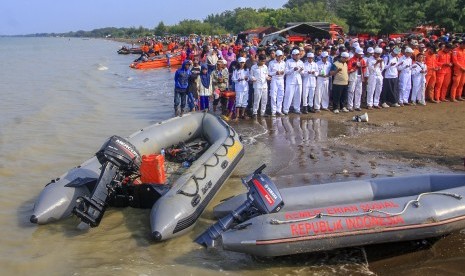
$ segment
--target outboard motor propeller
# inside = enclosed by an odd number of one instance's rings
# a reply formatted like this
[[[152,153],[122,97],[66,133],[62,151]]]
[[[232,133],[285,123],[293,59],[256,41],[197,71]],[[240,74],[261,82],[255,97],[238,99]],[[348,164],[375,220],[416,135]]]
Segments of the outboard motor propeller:
[[[234,221],[239,223],[256,216],[264,214],[274,213],[280,211],[284,205],[284,202],[278,189],[268,176],[261,174],[266,165],[264,164],[250,175],[242,179],[242,183],[248,188],[247,199],[243,204],[226,216],[220,219],[215,224],[211,226],[194,241],[207,247],[212,247],[215,245],[215,241],[222,233],[230,228]]]
[[[84,196],[77,199],[78,205],[73,210],[73,214],[80,218],[82,222],[92,227],[97,227],[103,216],[107,206],[107,199],[115,192],[114,188],[121,184],[122,180],[127,176],[138,174],[141,162],[141,158],[140,154],[134,146],[125,139],[118,136],[112,136],[107,140],[96,154],[96,156],[102,167],[100,175],[96,185],[92,192],[90,197]]]

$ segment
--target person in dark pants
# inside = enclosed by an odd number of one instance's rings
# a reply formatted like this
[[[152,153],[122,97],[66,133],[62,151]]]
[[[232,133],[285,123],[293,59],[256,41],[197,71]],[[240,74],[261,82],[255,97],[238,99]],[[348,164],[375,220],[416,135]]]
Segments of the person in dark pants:
[[[199,98],[198,89],[198,85],[197,81],[201,71],[201,67],[199,64],[199,60],[196,56],[193,61],[193,64],[191,68],[191,74],[189,78],[188,92],[187,97],[188,105],[189,109],[191,112],[197,109],[198,111],[198,104]]]
[[[400,48],[394,48],[391,53],[384,58],[385,69],[384,73],[383,86],[382,92],[380,98],[380,103],[382,108],[387,108],[391,106],[395,107],[399,107],[399,94],[397,85],[398,81],[398,72],[397,68],[398,64],[398,56],[400,52]],[[386,104],[390,103],[391,105]]]
[[[347,61],[350,55],[346,52],[342,52],[340,59],[333,63],[330,73],[334,78],[333,81],[333,88],[332,92],[333,98],[333,113],[338,114],[342,108],[342,112],[348,112],[348,109],[344,106],[347,98],[347,91],[349,79],[348,72],[348,66]]]
[[[250,116],[251,114],[252,116],[252,111],[254,100],[254,89],[253,82],[249,81],[248,98],[248,104],[246,109]],[[252,55],[248,55],[248,60],[247,58],[245,66],[250,72],[251,67],[255,64],[257,64],[257,58],[255,54],[250,54]]]
[[[188,89],[189,82],[189,78],[191,74],[190,67],[190,60],[183,61],[183,63],[181,68],[176,71],[174,79],[175,81],[175,89],[174,102],[175,116],[182,116],[184,112],[184,109],[186,105],[186,100]],[[181,105],[181,110],[178,109],[179,105]]]

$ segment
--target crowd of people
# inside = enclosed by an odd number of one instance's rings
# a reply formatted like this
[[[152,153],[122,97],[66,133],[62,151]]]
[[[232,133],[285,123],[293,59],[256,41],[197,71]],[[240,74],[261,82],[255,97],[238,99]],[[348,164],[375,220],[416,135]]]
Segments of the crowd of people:
[[[314,39],[299,43],[274,41],[267,45],[259,46],[257,41],[222,41],[210,39],[193,41],[186,39],[182,45],[174,42],[172,46],[182,51],[183,64],[175,73],[175,83],[174,106],[176,116],[182,116],[187,107],[189,111],[210,109],[214,112],[220,111],[227,119],[239,120],[259,116],[285,116],[292,112],[297,114],[313,112],[330,111],[335,113],[386,108],[435,103],[464,101],[465,69],[465,38],[442,36],[417,39],[409,38],[360,40],[356,38],[343,38],[334,41]]]

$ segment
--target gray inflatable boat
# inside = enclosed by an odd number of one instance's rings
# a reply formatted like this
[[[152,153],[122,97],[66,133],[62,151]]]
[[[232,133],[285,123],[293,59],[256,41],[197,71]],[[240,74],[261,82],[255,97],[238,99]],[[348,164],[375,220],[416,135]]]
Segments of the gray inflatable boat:
[[[244,150],[238,134],[220,118],[208,113],[192,113],[152,125],[133,134],[126,139],[117,136],[111,137],[94,157],[88,160],[47,184],[37,199],[30,222],[40,224],[45,224],[65,218],[75,214],[85,223],[93,227],[98,226],[107,206],[129,205],[135,207],[144,207],[141,198],[149,198],[145,203],[150,202],[152,208],[150,216],[151,230],[154,238],[159,241],[181,235],[191,230],[206,207],[230,175],[244,154]],[[124,183],[129,177],[136,175],[140,165],[140,156],[161,152],[161,150],[182,142],[191,141],[199,138],[206,140],[210,146],[170,185],[136,185],[132,188]],[[137,187],[144,191],[151,191],[146,194],[140,195]],[[135,198],[140,200],[139,204],[134,204]]]
[[[285,205],[279,212],[256,215],[221,233],[222,246],[226,250],[246,253],[259,256],[277,256],[328,250],[339,248],[437,237],[465,228],[465,174],[436,174],[351,181],[282,189],[280,192]],[[221,217],[237,209],[243,201],[249,200],[250,196],[243,194],[232,198],[215,207],[214,214]]]

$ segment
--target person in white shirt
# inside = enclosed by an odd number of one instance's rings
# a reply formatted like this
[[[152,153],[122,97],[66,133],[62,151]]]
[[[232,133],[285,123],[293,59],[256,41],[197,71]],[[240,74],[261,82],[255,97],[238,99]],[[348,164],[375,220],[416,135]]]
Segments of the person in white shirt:
[[[425,63],[424,64],[425,56],[422,52],[416,55],[416,62],[412,66],[412,88],[411,103],[413,106],[417,102],[421,105],[426,105],[425,97],[426,81],[427,67]]]
[[[306,62],[304,64],[304,70],[302,71],[303,83],[302,102],[303,108],[302,113],[306,114],[313,110],[314,103],[314,99],[316,84],[316,77],[318,73],[318,67],[314,60],[314,53],[308,53]]]
[[[292,58],[286,61],[285,71],[286,77],[286,86],[285,90],[283,110],[283,114],[287,115],[289,111],[291,103],[294,109],[294,113],[300,114],[300,107],[302,92],[302,79],[301,74],[303,70],[304,66],[303,62],[300,59],[300,52],[298,49],[294,49],[291,53],[292,54]]]
[[[381,107],[386,108],[391,107],[387,103],[389,102],[392,107],[399,107],[399,94],[397,85],[398,83],[398,72],[397,68],[398,64],[398,55],[400,52],[399,48],[395,47],[389,55],[384,58],[385,69],[384,74],[383,84],[383,88],[380,102],[382,103]]]
[[[239,57],[238,62],[238,67],[234,70],[231,79],[235,84],[236,102],[235,100],[236,110],[236,116],[235,120],[236,122],[239,118],[244,119],[245,117],[245,111],[247,107],[248,103],[248,93],[249,87],[248,83],[249,77],[249,70],[245,66],[246,59],[243,57]]]
[[[362,84],[362,91],[361,102],[366,103],[367,93],[367,85],[369,76],[369,72],[368,67],[366,67],[364,79],[364,81]],[[365,54],[363,57],[364,60],[366,65],[368,65],[368,60],[374,53],[374,48],[372,47],[368,47],[366,50]],[[359,111],[361,110],[356,110]]]
[[[374,49],[374,55],[368,59],[368,69],[369,73],[367,89],[367,108],[372,110],[374,105],[377,108],[379,108],[379,102],[383,84],[383,79],[382,72],[384,69],[384,60],[380,57],[382,53],[383,49],[378,47]]]
[[[320,108],[324,110],[328,111],[329,103],[329,84],[330,70],[332,65],[328,60],[328,52],[325,51],[321,53],[321,60],[317,62],[318,71],[317,78],[315,94],[314,105],[314,112],[320,112]]]
[[[399,76],[399,105],[401,106],[409,104],[409,99],[411,87],[411,75],[412,57],[413,51],[411,48],[407,47],[404,52],[404,56],[399,59],[398,69],[400,73]]]
[[[276,50],[276,58],[269,62],[269,74],[271,77],[270,89],[271,109],[271,116],[279,115],[283,115],[282,112],[282,108],[284,96],[284,79],[285,63],[283,60],[283,52],[280,50]]]
[[[260,104],[260,115],[265,116],[266,107],[268,99],[268,88],[267,81],[272,79],[269,76],[267,65],[265,65],[266,59],[265,55],[261,54],[258,58],[258,63],[252,66],[250,72],[250,79],[252,80],[254,89],[253,117],[256,117]]]

